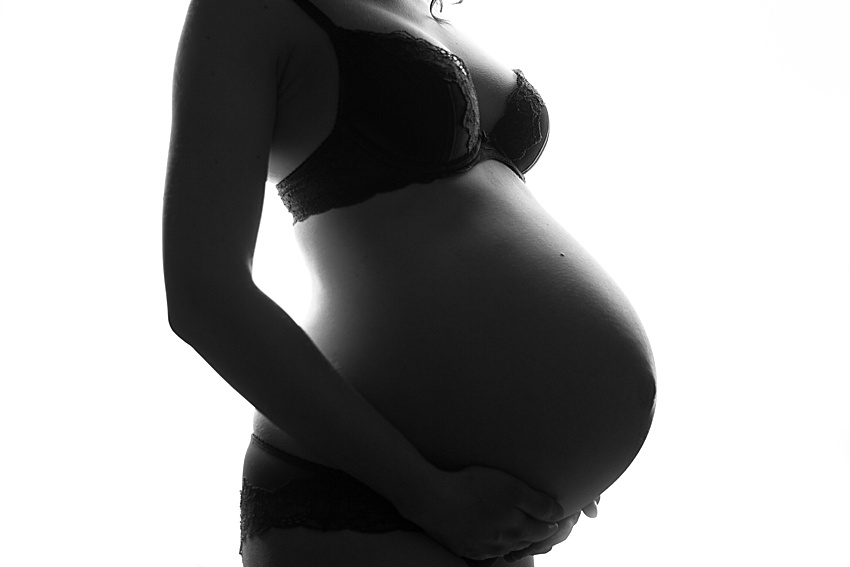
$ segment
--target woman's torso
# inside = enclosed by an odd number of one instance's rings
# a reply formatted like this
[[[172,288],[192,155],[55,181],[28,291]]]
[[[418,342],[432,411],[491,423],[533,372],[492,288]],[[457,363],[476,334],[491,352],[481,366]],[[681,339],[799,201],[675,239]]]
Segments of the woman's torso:
[[[400,429],[436,465],[451,469],[477,463],[499,467],[563,499],[566,508],[580,507],[613,482],[635,456],[648,430],[655,393],[651,354],[640,323],[622,293],[594,261],[539,205],[521,180],[500,161],[484,161],[463,174],[378,195],[362,203],[316,215],[294,227],[314,278],[314,298],[304,329],[345,378]],[[321,29],[294,6],[287,28],[297,29],[287,75],[290,86],[280,101],[270,166],[270,180],[277,181],[285,177],[318,146],[333,126],[337,92],[334,51]],[[464,60],[474,79],[484,129],[499,119],[513,84],[513,72],[493,62],[450,28],[431,21],[426,9],[370,8],[322,0],[314,2],[341,26],[374,29],[404,29],[445,46]],[[254,430],[270,442],[299,455],[322,462],[309,448],[309,440],[294,440],[258,414]]]

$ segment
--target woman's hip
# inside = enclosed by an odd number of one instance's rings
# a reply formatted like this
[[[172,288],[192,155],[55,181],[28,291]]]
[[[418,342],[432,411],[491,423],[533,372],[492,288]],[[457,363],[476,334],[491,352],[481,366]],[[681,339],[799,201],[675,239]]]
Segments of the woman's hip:
[[[245,567],[273,567],[293,564],[326,567],[338,565],[352,566],[387,567],[496,567],[501,561],[475,562],[458,558],[424,533],[419,527],[402,517],[390,502],[346,473],[317,464],[288,453],[253,435],[245,457],[241,498],[241,553]]]

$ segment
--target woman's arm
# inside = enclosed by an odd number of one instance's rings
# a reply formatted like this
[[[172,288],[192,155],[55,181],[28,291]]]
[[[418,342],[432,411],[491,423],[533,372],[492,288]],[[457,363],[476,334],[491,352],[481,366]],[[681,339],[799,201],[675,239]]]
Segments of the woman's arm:
[[[224,0],[195,0],[191,5],[178,51],[174,79],[173,120],[164,207],[163,235],[165,280],[170,324],[225,380],[264,415],[298,439],[308,439],[311,447],[332,465],[350,473],[394,499],[401,499],[416,487],[428,486],[435,470],[402,435],[341,378],[304,332],[252,282],[251,263],[261,214],[272,131],[274,125],[280,68],[284,68],[287,50],[281,27],[268,26],[269,12],[259,1],[235,2]]]
[[[262,207],[270,147],[281,85],[286,85],[289,47],[283,3],[254,0],[192,0],[180,44],[174,74],[173,122],[165,192],[163,227],[164,267],[169,319],[172,329],[201,355],[241,395],[274,423],[308,445],[330,465],[348,472],[392,501],[402,512],[456,552],[477,554],[517,550],[521,541],[538,541],[553,534],[555,527],[534,518],[557,521],[563,512],[554,500],[506,474],[487,469],[466,470],[463,474],[442,472],[427,461],[405,437],[341,377],[304,332],[252,281],[251,266]]]

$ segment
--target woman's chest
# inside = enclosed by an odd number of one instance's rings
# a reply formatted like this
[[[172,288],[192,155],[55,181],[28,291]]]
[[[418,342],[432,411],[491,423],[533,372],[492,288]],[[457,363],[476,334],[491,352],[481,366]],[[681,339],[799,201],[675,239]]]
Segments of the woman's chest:
[[[509,97],[517,85],[517,77],[511,69],[493,59],[483,50],[451,26],[408,14],[399,14],[381,10],[367,10],[358,18],[349,13],[330,14],[338,19],[339,29],[331,34],[302,13],[293,14],[297,34],[290,43],[292,48],[280,79],[268,179],[276,183],[285,178],[310,156],[343,121],[366,138],[375,137],[403,155],[415,155],[424,148],[438,148],[446,134],[440,128],[449,120],[456,120],[459,128],[490,131],[504,114]],[[453,146],[440,151],[462,153],[463,136]]]

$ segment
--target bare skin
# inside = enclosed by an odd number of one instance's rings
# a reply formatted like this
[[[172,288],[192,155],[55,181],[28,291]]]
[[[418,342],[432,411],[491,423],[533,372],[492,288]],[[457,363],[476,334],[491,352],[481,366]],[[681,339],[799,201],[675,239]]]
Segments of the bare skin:
[[[311,314],[301,330],[253,286],[249,273],[266,178],[278,183],[314,151],[334,126],[337,90],[336,57],[325,33],[290,0],[204,0],[193,3],[182,40],[175,83],[175,116],[164,224],[166,278],[171,324],[225,379],[258,409],[254,432],[293,454],[347,471],[389,498],[403,513],[427,529],[417,537],[325,534],[279,529],[246,549],[246,565],[308,564],[323,537],[340,555],[323,559],[327,565],[411,564],[412,557],[430,557],[429,567],[459,565],[457,557],[520,557],[544,552],[567,537],[581,510],[595,516],[594,499],[621,475],[639,450],[651,422],[655,391],[652,358],[643,329],[623,294],[581,247],[541,208],[525,185],[502,163],[486,161],[464,174],[376,196],[363,203],[314,216],[294,227],[316,281]],[[485,131],[498,121],[515,80],[512,70],[494,61],[450,25],[436,23],[418,2],[315,1],[339,26],[378,31],[405,30],[459,55],[472,72]]]

